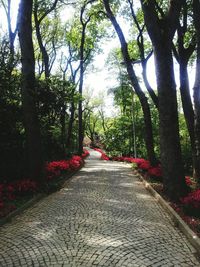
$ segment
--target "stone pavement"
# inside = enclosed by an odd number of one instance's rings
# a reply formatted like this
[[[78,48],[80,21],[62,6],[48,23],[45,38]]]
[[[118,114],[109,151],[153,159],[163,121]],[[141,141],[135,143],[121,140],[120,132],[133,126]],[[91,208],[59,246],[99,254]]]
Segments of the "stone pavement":
[[[14,218],[12,222],[3,226],[0,232],[0,267],[23,266],[87,267],[95,266],[108,267],[139,267],[152,266],[156,267],[175,266],[200,266],[199,262],[195,257],[195,251],[178,229],[174,227],[169,217],[142,185],[138,178],[134,176],[130,168],[126,164],[115,162],[106,162],[99,160],[99,153],[93,151],[87,161],[86,166],[67,183],[63,189],[45,198],[23,213]]]

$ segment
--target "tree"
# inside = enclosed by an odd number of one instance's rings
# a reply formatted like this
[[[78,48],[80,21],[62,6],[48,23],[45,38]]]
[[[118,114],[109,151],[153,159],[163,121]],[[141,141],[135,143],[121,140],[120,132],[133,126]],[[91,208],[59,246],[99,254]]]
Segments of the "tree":
[[[145,140],[148,157],[148,158],[153,166],[154,164],[155,166],[156,160],[154,149],[154,145],[152,129],[151,116],[149,105],[146,97],[140,86],[134,70],[132,65],[132,61],[129,54],[128,49],[127,43],[121,28],[116,19],[110,7],[110,5],[109,0],[103,0],[107,15],[112,23],[119,38],[121,45],[121,50],[127,70],[130,79],[133,87],[136,93],[139,98],[143,111],[145,124]]]
[[[50,64],[49,55],[47,49],[44,44],[42,35],[41,30],[41,25],[43,21],[56,7],[59,0],[55,0],[50,6],[46,6],[43,2],[38,0],[34,0],[34,8],[33,10],[34,18],[36,33],[37,38],[40,50],[42,54],[42,59],[44,66],[45,76],[47,79],[50,75],[50,69],[51,71]]]
[[[98,41],[99,35],[97,29],[98,29],[97,24],[98,20],[94,20],[93,29],[90,29],[91,32],[92,42],[91,42],[90,38],[87,38],[86,30],[93,17],[95,18],[99,17],[100,20],[100,18],[99,14],[100,14],[98,7],[98,2],[96,8],[94,5],[94,10],[91,5],[97,0],[88,0],[83,2],[83,4],[80,11],[80,17],[81,29],[80,52],[79,57],[80,63],[80,73],[79,88],[79,92],[80,98],[78,106],[79,127],[78,134],[78,153],[82,155],[83,147],[83,136],[84,138],[83,129],[83,118],[82,101],[83,85],[85,68],[84,65],[84,61],[89,57],[91,53],[94,48],[94,43]],[[88,41],[88,46],[89,48],[87,52],[85,48]]]
[[[200,184],[200,167],[199,169],[200,163],[200,4],[198,0],[193,0],[193,4],[194,24],[196,32],[197,46],[196,54],[197,52],[196,68],[196,72],[195,83],[193,89],[194,106],[195,120],[195,131],[194,129],[195,135],[195,160],[195,165],[197,166],[195,175],[198,181],[198,184]]]
[[[177,107],[176,88],[173,65],[172,50],[172,41],[179,22],[179,17],[184,1],[176,0],[172,0],[170,3],[169,8],[166,12],[164,17],[160,17],[160,13],[159,15],[156,10],[160,10],[157,2],[153,0],[145,1],[146,0],[141,0],[142,8],[144,13],[144,17],[148,33],[151,39],[153,45],[155,61],[157,82],[158,90],[159,112],[160,139],[161,159],[164,182],[164,189],[171,198],[178,199],[187,192],[187,188],[185,182],[182,160],[181,151],[179,132]]]
[[[132,63],[141,63],[142,67],[142,74],[144,83],[149,94],[156,108],[158,109],[158,98],[150,84],[147,77],[147,63],[149,59],[152,55],[152,48],[151,50],[146,56],[145,53],[145,41],[144,34],[145,24],[143,20],[142,21],[142,25],[140,25],[139,19],[138,19],[136,14],[135,13],[133,5],[133,0],[128,0],[132,17],[138,31],[137,41],[137,45],[139,50],[139,60],[135,60],[137,61]]]
[[[11,6],[12,0],[1,0],[2,5],[4,9],[7,19],[8,32],[9,40],[10,55],[9,64],[8,66],[10,71],[9,77],[10,76],[13,69],[15,65],[14,58],[15,52],[14,43],[16,38],[18,27],[17,22],[14,29],[15,30],[12,30],[11,15]]]
[[[35,82],[35,65],[34,52],[32,38],[32,10],[33,0],[21,0],[19,12],[19,16],[18,20],[19,28],[18,32],[21,51],[22,71],[22,103],[24,118],[24,124],[26,136],[26,149],[27,159],[28,175],[33,178],[41,182],[43,166],[41,141],[39,124],[36,110],[35,97],[36,93]]]
[[[179,65],[180,89],[182,104],[186,123],[190,139],[192,155],[193,163],[193,175],[199,171],[196,169],[200,167],[195,164],[196,160],[195,157],[195,145],[194,122],[194,113],[193,106],[190,94],[189,82],[188,71],[188,64],[191,57],[195,49],[196,45],[194,29],[193,25],[189,24],[188,20],[188,16],[190,12],[190,7],[186,1],[183,7],[182,13],[179,20],[177,31],[177,45],[173,47],[174,54]],[[190,38],[187,37],[190,36]]]

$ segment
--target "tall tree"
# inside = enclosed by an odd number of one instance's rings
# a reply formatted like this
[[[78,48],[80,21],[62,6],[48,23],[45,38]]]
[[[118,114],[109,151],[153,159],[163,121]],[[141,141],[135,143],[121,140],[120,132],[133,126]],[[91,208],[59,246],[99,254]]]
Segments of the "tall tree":
[[[163,170],[164,186],[165,191],[172,198],[177,199],[187,193],[187,189],[184,176],[182,160],[179,132],[177,105],[176,88],[174,74],[172,52],[172,41],[179,22],[179,17],[184,1],[176,0],[171,0],[170,3],[169,8],[166,12],[164,17],[159,14],[159,7],[157,1],[151,0],[141,0],[146,26],[153,45],[155,61],[157,82],[158,89],[159,111],[160,140],[161,160]]]
[[[152,130],[151,115],[149,105],[146,97],[140,86],[136,75],[132,65],[132,61],[129,54],[128,49],[127,43],[124,36],[123,32],[114,15],[114,14],[111,9],[110,6],[109,0],[103,0],[107,15],[109,18],[114,27],[120,41],[121,45],[121,50],[127,70],[130,79],[133,87],[140,101],[142,108],[144,116],[145,126],[145,140],[148,157],[148,158],[153,166],[156,162],[156,159],[154,149],[153,133]]]
[[[197,166],[195,175],[197,179],[199,184],[200,184],[200,168],[199,170],[200,162],[200,4],[199,0],[193,0],[193,5],[194,23],[196,31],[197,47],[196,73],[195,82],[193,89],[194,104],[195,118],[195,150],[196,158],[195,165]]]
[[[32,178],[37,180],[41,182],[43,166],[42,154],[40,132],[39,124],[36,110],[35,99],[36,92],[35,89],[35,65],[34,52],[32,38],[32,10],[33,0],[21,0],[18,19],[19,27],[18,33],[21,51],[22,71],[22,104],[24,115],[24,124],[26,136],[26,149],[27,155],[28,173]]]
[[[188,18],[189,6],[187,2],[185,2],[183,7],[182,16],[180,16],[180,20],[178,25],[177,34],[177,45],[173,47],[174,54],[179,65],[180,89],[182,104],[186,123],[190,139],[192,153],[193,163],[193,173],[194,175],[200,171],[196,170],[200,167],[195,164],[196,160],[195,147],[194,121],[194,113],[192,101],[190,94],[189,80],[188,71],[188,64],[191,57],[195,49],[196,45],[194,30],[194,27],[189,25]],[[186,38],[188,34],[191,38]]]
[[[79,123],[78,138],[78,150],[79,154],[82,154],[83,148],[83,140],[84,134],[83,123],[83,119],[82,98],[83,89],[84,75],[85,69],[84,64],[85,66],[84,61],[90,56],[92,49],[93,51],[94,42],[98,40],[99,35],[97,31],[96,33],[96,37],[95,35],[92,36],[93,40],[93,44],[89,44],[89,48],[90,47],[88,51],[85,51],[86,41],[86,32],[88,25],[91,21],[92,17],[98,17],[99,13],[97,4],[97,11],[94,6],[94,11],[92,8],[92,4],[97,1],[95,0],[85,0],[81,8],[80,14],[81,30],[80,52],[80,59],[79,57],[80,63],[80,74],[79,89],[80,101],[79,99],[78,110]],[[98,29],[97,24],[97,22],[95,26],[94,24],[93,27],[97,26],[96,27],[96,29]],[[94,34],[95,32],[95,27],[94,29]]]

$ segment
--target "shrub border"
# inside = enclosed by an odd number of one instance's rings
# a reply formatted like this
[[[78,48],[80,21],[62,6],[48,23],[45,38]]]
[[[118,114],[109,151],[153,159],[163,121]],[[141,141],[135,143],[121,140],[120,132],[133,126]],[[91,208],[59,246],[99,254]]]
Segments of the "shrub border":
[[[61,188],[53,192],[47,193],[39,193],[35,196],[33,197],[24,204],[15,210],[10,213],[6,216],[4,218],[0,219],[0,226],[2,226],[7,223],[12,222],[12,219],[18,215],[19,215],[24,212],[24,211],[30,207],[31,207],[42,199],[56,192],[60,191],[62,187],[64,187],[69,180],[77,173],[78,173],[83,166],[84,168],[84,164],[83,164],[76,170],[68,174],[64,175],[63,176],[65,177],[58,179],[58,183],[60,183]]]
[[[162,197],[161,195],[156,192],[153,188],[142,176],[138,171],[136,171],[136,175],[142,182],[144,186],[153,196],[158,202],[165,210],[168,213],[172,220],[175,226],[179,228],[196,250],[199,257],[200,255],[200,239],[189,227],[177,213]]]

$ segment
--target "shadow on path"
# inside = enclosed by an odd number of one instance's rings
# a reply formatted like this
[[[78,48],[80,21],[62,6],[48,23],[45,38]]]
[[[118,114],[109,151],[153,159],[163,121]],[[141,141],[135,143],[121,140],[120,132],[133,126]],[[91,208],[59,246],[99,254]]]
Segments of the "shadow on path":
[[[194,255],[195,251],[180,232],[173,225],[169,217],[152,196],[146,190],[136,176],[134,176],[129,166],[122,163],[101,161],[99,152],[91,150],[91,155],[86,161],[85,167],[81,170],[59,191],[47,197],[17,217],[13,222],[3,226],[0,233],[0,266],[4,267],[19,266],[50,266],[83,267],[100,266],[104,267],[147,266],[181,266],[200,266]]]

